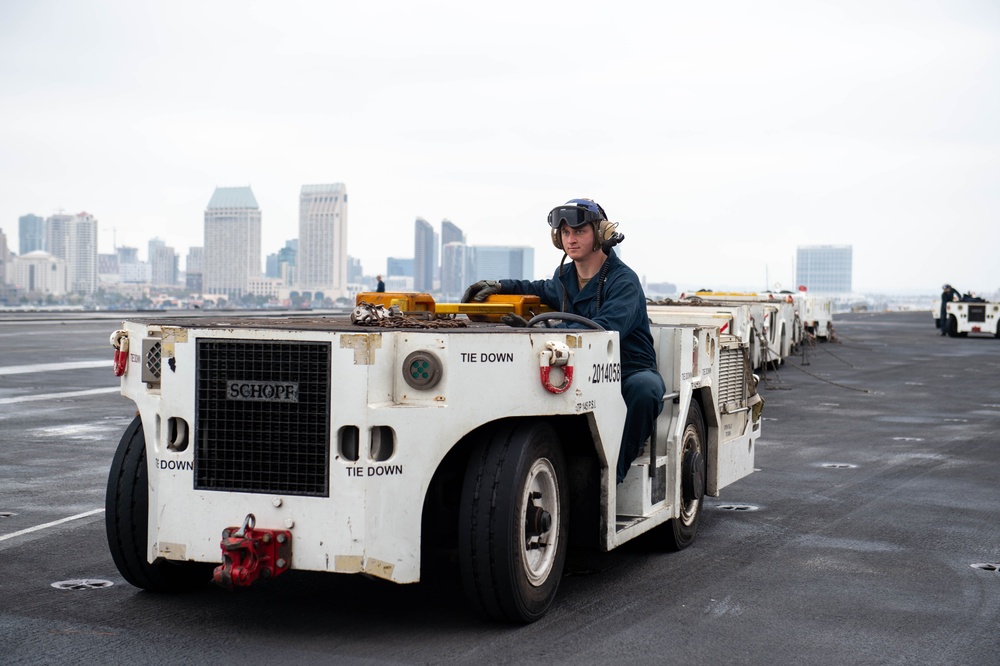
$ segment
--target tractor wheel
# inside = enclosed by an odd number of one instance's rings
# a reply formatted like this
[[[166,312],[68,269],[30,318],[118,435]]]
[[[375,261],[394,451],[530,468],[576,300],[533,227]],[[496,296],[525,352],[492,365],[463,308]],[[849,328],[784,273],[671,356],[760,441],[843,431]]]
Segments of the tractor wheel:
[[[114,563],[127,582],[137,587],[154,592],[173,592],[186,591],[203,585],[212,580],[213,564],[159,560],[152,563],[147,562],[148,508],[148,473],[144,434],[140,417],[136,416],[121,438],[111,466],[106,495],[106,534]]]
[[[947,322],[947,335],[950,337],[960,337],[957,329],[957,318],[953,315],[949,315]]]
[[[670,550],[682,550],[691,544],[695,538],[702,510],[707,472],[706,462],[705,425],[701,409],[698,403],[692,400],[688,413],[681,444],[681,497],[679,517],[670,520],[659,529],[663,536],[666,547]]]
[[[550,425],[542,421],[524,421],[501,425],[473,449],[464,480],[459,520],[459,561],[465,593],[471,605],[486,616],[503,621],[531,623],[544,615],[556,595],[565,562],[568,537],[567,467],[556,433]]]

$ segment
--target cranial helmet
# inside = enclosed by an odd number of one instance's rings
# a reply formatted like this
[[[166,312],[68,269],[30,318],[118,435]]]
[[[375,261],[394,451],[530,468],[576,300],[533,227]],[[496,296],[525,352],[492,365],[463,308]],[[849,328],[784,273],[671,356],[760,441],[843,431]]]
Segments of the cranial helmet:
[[[550,211],[548,218],[553,245],[558,249],[563,250],[560,233],[560,227],[565,224],[574,229],[589,223],[593,225],[595,233],[595,243],[594,250],[601,249],[602,245],[615,237],[615,230],[618,224],[608,221],[606,213],[600,205],[590,199],[571,199],[564,204],[555,208]]]

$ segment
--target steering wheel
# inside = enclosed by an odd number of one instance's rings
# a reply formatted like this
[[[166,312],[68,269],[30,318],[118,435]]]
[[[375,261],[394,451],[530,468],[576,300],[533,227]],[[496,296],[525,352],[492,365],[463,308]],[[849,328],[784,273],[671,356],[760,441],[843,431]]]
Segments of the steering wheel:
[[[550,312],[540,314],[533,317],[527,322],[527,327],[532,327],[539,322],[545,321],[548,326],[548,321],[553,320],[567,321],[580,324],[590,329],[600,331],[607,331],[601,325],[585,317],[571,313],[563,312]]]

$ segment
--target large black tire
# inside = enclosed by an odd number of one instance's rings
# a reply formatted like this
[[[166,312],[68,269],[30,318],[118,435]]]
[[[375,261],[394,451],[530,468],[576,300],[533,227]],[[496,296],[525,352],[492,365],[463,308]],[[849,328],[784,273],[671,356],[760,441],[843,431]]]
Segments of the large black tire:
[[[553,427],[542,421],[523,421],[503,425],[474,447],[464,479],[459,520],[459,559],[464,591],[471,605],[481,613],[496,620],[526,623],[534,622],[544,615],[555,597],[564,567],[568,538],[567,466]]]
[[[212,579],[213,564],[159,560],[152,563],[147,562],[148,509],[148,474],[144,434],[140,417],[136,416],[121,438],[111,466],[106,493],[106,535],[114,563],[125,580],[136,587],[155,592],[177,592],[190,590],[204,585]]]
[[[953,315],[948,315],[947,324],[947,335],[950,337],[959,337],[960,333],[959,335],[957,328],[957,318]]]
[[[660,528],[666,548],[677,551],[684,549],[694,541],[698,527],[704,502],[705,481],[707,477],[705,424],[701,409],[698,403],[692,399],[689,409],[682,437],[681,450],[681,497],[680,514],[678,518],[672,519]]]

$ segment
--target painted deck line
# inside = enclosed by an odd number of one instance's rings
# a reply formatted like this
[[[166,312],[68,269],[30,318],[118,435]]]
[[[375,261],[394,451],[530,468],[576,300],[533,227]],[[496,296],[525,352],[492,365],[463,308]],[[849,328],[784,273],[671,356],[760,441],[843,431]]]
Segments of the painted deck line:
[[[104,507],[61,519],[29,528],[24,529],[7,535],[0,536],[0,541],[9,540],[27,534],[45,529],[75,520],[91,516],[105,511]]]
[[[113,361],[110,357],[106,359],[86,361],[24,365],[0,367],[0,376],[5,375],[50,372],[55,371],[104,367],[113,368]]]
[[[60,399],[102,394],[117,392],[121,390],[120,386],[113,386],[94,389],[57,393],[30,395],[0,399],[0,405],[36,401]]]

